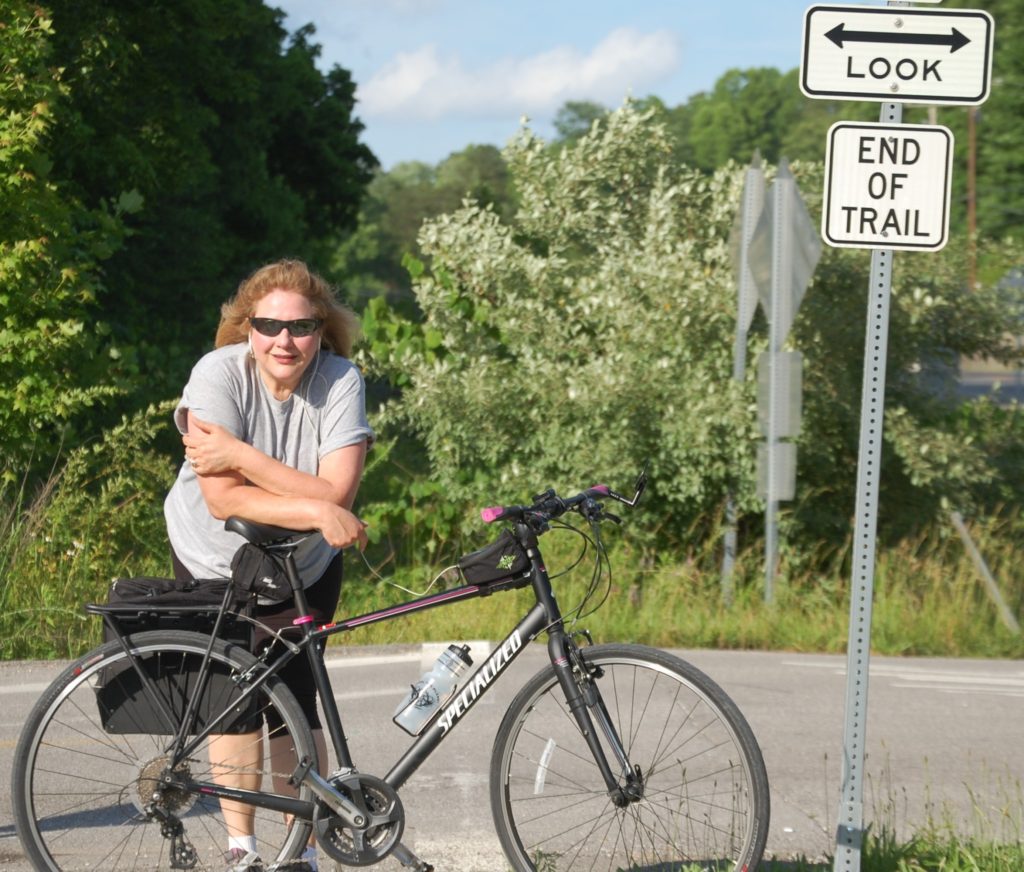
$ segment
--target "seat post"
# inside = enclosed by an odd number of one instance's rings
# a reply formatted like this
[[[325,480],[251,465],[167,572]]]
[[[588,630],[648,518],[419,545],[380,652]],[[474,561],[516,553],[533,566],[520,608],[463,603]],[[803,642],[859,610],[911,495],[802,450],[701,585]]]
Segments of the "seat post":
[[[288,549],[284,552],[283,563],[286,575],[291,586],[299,617],[292,623],[302,626],[307,636],[312,630],[312,617],[302,582],[297,570],[292,550]]]

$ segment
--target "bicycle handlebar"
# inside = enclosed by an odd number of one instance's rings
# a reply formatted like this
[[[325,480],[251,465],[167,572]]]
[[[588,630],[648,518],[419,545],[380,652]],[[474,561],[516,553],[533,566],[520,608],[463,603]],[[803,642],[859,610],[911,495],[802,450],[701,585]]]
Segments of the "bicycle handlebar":
[[[530,506],[493,506],[482,509],[480,514],[485,523],[491,523],[509,518],[522,519],[528,516],[540,516],[546,520],[550,520],[576,508],[586,500],[601,496],[609,496],[610,490],[607,485],[596,485],[570,498],[560,498],[551,490],[536,498],[536,502]]]
[[[488,524],[503,520],[512,519],[521,521],[529,519],[541,522],[549,521],[562,515],[569,511],[584,509],[592,505],[594,500],[601,497],[613,499],[631,507],[636,505],[647,483],[646,469],[637,478],[634,497],[629,499],[613,491],[608,485],[602,484],[595,485],[571,497],[565,498],[560,497],[551,489],[534,498],[535,502],[529,506],[493,506],[482,509],[480,514],[483,521]]]

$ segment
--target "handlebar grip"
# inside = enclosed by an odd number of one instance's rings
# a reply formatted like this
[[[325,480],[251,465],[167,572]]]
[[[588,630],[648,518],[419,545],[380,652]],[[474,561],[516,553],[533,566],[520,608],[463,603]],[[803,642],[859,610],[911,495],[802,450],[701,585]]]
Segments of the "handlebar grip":
[[[553,491],[536,498],[540,500],[531,507],[515,506],[494,506],[483,508],[480,512],[481,519],[488,524],[510,517],[523,517],[524,513],[537,513],[549,519],[560,516],[567,511],[574,509],[588,498],[612,496],[611,488],[605,484],[597,484],[575,496],[564,500],[556,496]]]
[[[501,519],[504,516],[505,508],[501,506],[492,506],[481,510],[480,515],[483,521],[488,524]]]

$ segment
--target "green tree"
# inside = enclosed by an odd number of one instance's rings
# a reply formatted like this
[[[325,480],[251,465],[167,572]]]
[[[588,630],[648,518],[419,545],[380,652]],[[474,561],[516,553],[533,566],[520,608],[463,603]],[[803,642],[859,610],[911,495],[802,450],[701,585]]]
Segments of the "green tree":
[[[591,101],[567,101],[557,112],[552,122],[557,135],[556,141],[563,143],[570,143],[574,142],[589,132],[595,122],[606,117],[609,110],[601,104]]]
[[[46,145],[68,90],[60,68],[55,66],[51,48],[53,33],[50,20],[32,2],[8,2],[0,37],[0,336],[0,472],[6,477],[21,476],[32,461],[50,462],[58,445],[85,410],[117,391],[106,372],[116,351],[106,345],[106,327],[95,319],[95,300],[102,291],[100,264],[122,243],[122,227],[117,205],[88,209],[55,176]],[[125,194],[120,203],[131,207],[137,198]]]
[[[130,239],[106,266],[106,291],[98,300],[115,336],[135,353],[124,362],[128,375],[134,366],[148,398],[177,392],[193,359],[211,343],[220,304],[251,268],[281,255],[299,255],[321,263],[340,237],[355,228],[360,199],[377,161],[359,138],[363,126],[354,116],[354,83],[340,66],[321,74],[314,65],[319,53],[309,25],[288,37],[282,26],[283,12],[249,0],[166,0],[145,4],[106,0],[83,4],[73,0],[50,0],[54,25],[54,62],[65,68],[69,99],[55,117],[49,144],[56,176],[93,208],[119,189],[139,190],[146,206],[129,222]]]
[[[692,115],[689,136],[695,163],[704,170],[711,171],[732,159],[738,162],[748,162],[756,149],[770,162],[776,162],[781,155],[783,133],[791,127],[799,116],[802,97],[798,91],[789,86],[784,75],[774,68],[752,68],[745,70],[731,69],[717,81],[711,93],[698,95],[691,101]]]
[[[424,221],[455,209],[467,198],[491,206],[501,215],[510,214],[514,200],[508,169],[499,150],[491,145],[472,145],[451,155],[435,167],[421,162],[401,163],[388,172],[379,172],[371,183],[361,210],[359,229],[341,244],[335,258],[337,270],[349,277],[347,284],[353,298],[359,302],[379,295],[409,309],[412,297],[409,273],[403,264],[407,255],[423,257],[416,238]]]
[[[491,205],[501,214],[508,214],[511,204],[509,171],[499,149],[491,145],[471,145],[466,148],[452,154],[438,165],[436,175],[436,185],[442,191],[448,192],[459,199],[470,198],[483,205]]]
[[[1024,36],[1024,6],[1015,0],[948,0],[943,7],[981,9],[991,13],[995,23],[995,45],[993,59],[991,96],[983,105],[976,109],[977,207],[977,222],[981,237],[1019,236],[1024,228],[1024,155],[1019,145],[1024,139],[1024,60],[1019,49]],[[954,176],[960,200],[965,200],[967,139],[966,120],[968,110],[962,107],[938,110],[938,122],[952,128],[957,136],[957,165]]]

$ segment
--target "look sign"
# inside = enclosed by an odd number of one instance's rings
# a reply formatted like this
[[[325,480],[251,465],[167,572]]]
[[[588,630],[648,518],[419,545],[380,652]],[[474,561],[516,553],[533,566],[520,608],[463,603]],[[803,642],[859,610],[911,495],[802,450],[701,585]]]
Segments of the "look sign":
[[[990,88],[994,23],[987,11],[897,8],[876,9],[846,6],[812,6],[805,12],[801,89],[812,98],[976,105],[986,101]]]

